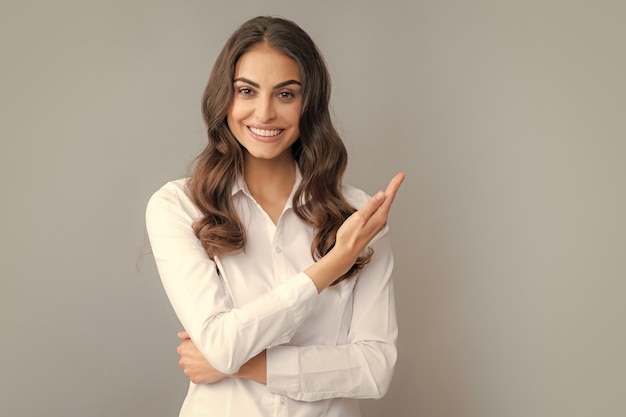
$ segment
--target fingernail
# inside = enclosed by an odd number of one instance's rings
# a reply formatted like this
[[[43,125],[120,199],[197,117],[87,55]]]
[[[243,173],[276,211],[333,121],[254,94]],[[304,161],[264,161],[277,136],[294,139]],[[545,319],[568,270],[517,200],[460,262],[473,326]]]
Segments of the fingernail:
[[[384,200],[384,193],[382,191],[378,191],[375,196],[375,198],[376,198],[380,201]]]

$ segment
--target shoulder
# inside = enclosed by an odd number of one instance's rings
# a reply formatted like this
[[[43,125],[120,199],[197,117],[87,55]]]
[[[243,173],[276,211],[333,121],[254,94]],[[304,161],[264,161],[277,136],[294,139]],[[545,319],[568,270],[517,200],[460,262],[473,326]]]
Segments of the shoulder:
[[[168,182],[153,193],[148,202],[146,212],[148,216],[152,213],[156,213],[165,211],[174,212],[183,212],[193,217],[195,217],[199,212],[189,197],[188,186],[189,177]]]
[[[359,209],[372,197],[360,189],[349,185],[342,185],[342,193],[347,202],[357,209]]]
[[[190,200],[188,193],[188,178],[184,178],[168,182],[161,187],[155,192],[154,192],[149,201],[149,205],[161,202],[179,202],[187,200]]]
[[[174,195],[178,195],[182,192],[187,195],[188,189],[188,183],[190,178],[183,178],[181,179],[173,180],[166,183],[157,190],[153,195],[159,197],[169,197]]]

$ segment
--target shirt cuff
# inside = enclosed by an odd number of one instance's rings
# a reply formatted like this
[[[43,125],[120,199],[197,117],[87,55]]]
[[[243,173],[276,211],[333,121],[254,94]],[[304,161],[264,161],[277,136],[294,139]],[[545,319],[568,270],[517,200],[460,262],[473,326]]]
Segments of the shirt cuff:
[[[315,307],[317,303],[317,299],[318,293],[317,288],[313,282],[304,272],[299,272],[289,283],[290,289],[291,291],[289,296],[294,298],[291,300],[297,300],[298,304],[300,304],[300,308],[294,310],[293,312],[295,321],[300,324],[306,317],[308,317]]]

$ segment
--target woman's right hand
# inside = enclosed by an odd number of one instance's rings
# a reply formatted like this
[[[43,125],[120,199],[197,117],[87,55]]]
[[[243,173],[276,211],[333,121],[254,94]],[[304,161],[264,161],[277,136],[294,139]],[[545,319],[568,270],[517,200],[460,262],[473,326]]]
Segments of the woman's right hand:
[[[390,209],[397,192],[405,177],[405,173],[398,173],[390,181],[385,191],[379,191],[360,209],[347,218],[337,232],[335,245],[330,252],[309,268],[305,272],[312,280],[320,292],[350,269],[358,257],[376,235],[386,226]]]
[[[177,348],[177,352],[180,356],[179,365],[183,370],[185,375],[195,384],[207,384],[217,382],[228,376],[216,370],[206,359],[200,352],[194,343],[190,338],[187,332],[182,331],[177,334],[181,342]]]

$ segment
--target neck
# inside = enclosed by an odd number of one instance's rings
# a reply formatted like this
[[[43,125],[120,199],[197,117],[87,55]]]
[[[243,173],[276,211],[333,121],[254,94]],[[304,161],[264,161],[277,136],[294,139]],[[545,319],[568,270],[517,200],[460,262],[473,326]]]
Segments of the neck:
[[[295,161],[289,151],[277,158],[270,160],[259,159],[251,157],[249,154],[245,154],[244,171],[244,179],[249,190],[256,199],[262,200],[271,199],[286,200],[291,192],[295,181]]]

